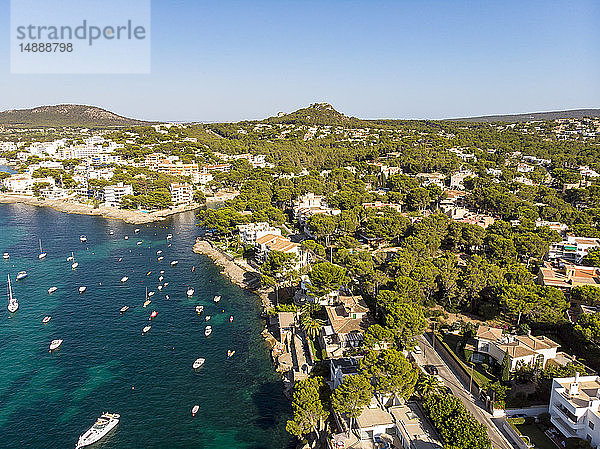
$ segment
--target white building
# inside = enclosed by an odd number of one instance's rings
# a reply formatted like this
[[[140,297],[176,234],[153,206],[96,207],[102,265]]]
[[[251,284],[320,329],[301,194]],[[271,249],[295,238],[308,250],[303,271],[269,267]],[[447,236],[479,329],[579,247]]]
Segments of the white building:
[[[121,182],[116,185],[108,186],[104,187],[103,192],[103,199],[106,205],[112,207],[120,207],[121,201],[124,196],[129,195],[133,195],[133,190],[131,185],[125,185]]]
[[[337,215],[342,212],[338,209],[330,208],[323,196],[318,196],[311,192],[300,197],[295,203],[294,208],[294,214],[296,219],[301,225],[305,225],[308,220],[314,215],[319,214]]]
[[[600,246],[600,239],[572,236],[568,236],[566,239],[560,242],[551,244],[549,249],[548,256],[550,260],[560,259],[577,264],[581,263],[582,259],[587,255],[589,250]]]
[[[277,228],[270,225],[266,222],[259,222],[257,223],[250,223],[242,225],[238,225],[239,235],[241,243],[249,245],[255,245],[257,240],[258,239],[268,234],[279,236],[281,236],[281,230]]]
[[[172,199],[173,206],[185,205],[189,204],[193,202],[193,189],[191,185],[187,183],[172,183],[170,186],[170,191]]]
[[[32,187],[37,183],[47,183],[54,187],[55,183],[54,178],[50,177],[44,178],[35,178],[27,173],[22,174],[16,174],[4,179],[3,184],[6,189],[11,192],[19,194],[32,194]]]
[[[578,372],[574,377],[553,379],[549,408],[552,423],[567,438],[576,437],[589,441],[592,447],[600,448],[600,376],[579,376]]]

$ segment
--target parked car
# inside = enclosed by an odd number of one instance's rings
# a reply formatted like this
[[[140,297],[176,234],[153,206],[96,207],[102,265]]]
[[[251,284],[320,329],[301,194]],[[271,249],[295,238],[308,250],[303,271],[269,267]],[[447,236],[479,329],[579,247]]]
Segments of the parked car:
[[[438,369],[433,365],[425,365],[425,369],[428,374],[433,375],[438,375],[439,373]]]

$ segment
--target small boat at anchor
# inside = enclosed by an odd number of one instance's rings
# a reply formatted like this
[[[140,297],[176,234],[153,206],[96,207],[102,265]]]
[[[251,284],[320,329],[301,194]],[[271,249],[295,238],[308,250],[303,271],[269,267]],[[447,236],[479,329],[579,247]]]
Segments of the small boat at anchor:
[[[43,324],[47,324],[51,319],[51,316],[45,316],[42,321]]]
[[[154,291],[150,291],[149,293],[148,291],[148,297],[152,297],[155,293]]]
[[[204,306],[200,305],[197,305],[195,309],[195,310],[198,315],[202,314],[204,310]]]
[[[194,295],[194,290],[193,288],[189,288],[186,293],[188,297],[190,297]]]
[[[152,312],[149,319],[150,320],[154,319],[157,316],[157,312],[156,311],[152,311]]]
[[[126,305],[124,306],[120,309],[120,313],[123,313],[127,311],[128,309],[129,311],[129,306]]]
[[[49,352],[51,352],[57,349],[62,345],[63,341],[62,339],[55,339],[54,341],[53,339],[49,346]]]
[[[138,229],[137,227],[134,231],[135,234],[138,234],[140,231],[139,227]]]
[[[162,285],[165,287],[169,285],[169,282],[166,282]]]
[[[98,418],[92,427],[80,436],[75,449],[80,449],[84,447],[89,446],[97,442],[103,438],[113,429],[118,425],[119,421],[120,415],[116,413],[111,413],[105,412]]]
[[[10,258],[10,254],[7,252],[6,251],[3,255],[3,258],[6,260]]]
[[[28,275],[26,271],[21,271],[17,273],[16,279],[17,281],[23,279],[27,277]]]
[[[215,295],[217,296],[214,296],[213,300],[216,304],[217,303],[221,300],[221,296],[220,295]]]
[[[161,291],[163,287],[162,285],[158,285],[157,288],[160,292]]]
[[[191,411],[192,415],[192,417],[196,417],[195,416],[199,410],[199,405],[194,405]]]
[[[78,290],[80,294],[84,293],[86,291],[87,287],[85,286],[80,286]]]
[[[87,242],[87,237],[85,235],[81,235],[80,238],[80,242]]]
[[[205,328],[205,329],[204,333],[206,337],[210,336],[212,332],[212,326],[208,325]]]
[[[151,326],[149,325],[147,326],[145,326],[142,330],[142,334],[146,334],[151,328]]]
[[[126,276],[122,277],[120,281],[122,282],[120,283],[124,283],[128,281],[126,280],[130,279]]]
[[[169,233],[166,237],[167,241],[168,240],[172,239],[173,235]]]
[[[135,244],[139,245],[142,245],[142,241],[139,241]]]
[[[199,358],[195,360],[193,364],[193,369],[198,369],[203,366],[205,362],[205,358]]]
[[[158,255],[162,254],[163,251],[161,250],[159,250],[155,253]]]
[[[235,353],[235,350],[228,350],[227,357],[228,359],[232,357]]]
[[[208,322],[211,318],[211,316],[210,315],[206,315],[205,317],[205,321]]]
[[[158,260],[159,262],[163,260],[164,258],[165,257],[161,256],[157,258],[157,262]]]
[[[162,282],[164,278],[163,278],[162,274],[161,277],[160,275],[158,279],[160,283],[161,282]]]
[[[48,288],[48,293],[51,294],[58,290],[59,289],[55,286]]]
[[[170,262],[171,266],[176,266],[178,264],[178,260],[174,260]]]
[[[232,315],[231,315],[229,319],[230,323],[233,322],[234,318]]]
[[[124,237],[125,240],[128,240],[129,238],[126,234]]]

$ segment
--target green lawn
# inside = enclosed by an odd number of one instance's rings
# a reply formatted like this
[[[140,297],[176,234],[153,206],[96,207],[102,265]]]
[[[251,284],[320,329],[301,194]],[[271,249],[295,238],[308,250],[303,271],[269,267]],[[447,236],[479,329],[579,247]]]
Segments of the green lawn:
[[[557,447],[552,440],[547,437],[538,425],[534,424],[523,424],[519,425],[515,425],[521,434],[529,437],[531,441],[535,446],[536,448],[543,449],[557,449]]]

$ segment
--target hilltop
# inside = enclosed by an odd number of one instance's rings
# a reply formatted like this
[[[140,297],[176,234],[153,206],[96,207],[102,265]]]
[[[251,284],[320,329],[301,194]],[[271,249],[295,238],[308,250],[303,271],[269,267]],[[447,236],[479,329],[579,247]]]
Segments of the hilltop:
[[[331,104],[325,103],[314,103],[309,106],[290,113],[279,113],[278,116],[269,118],[263,121],[274,124],[289,124],[302,125],[341,126],[360,125],[365,123],[361,120],[353,117],[349,117],[335,110]]]
[[[535,120],[548,120],[591,117],[600,117],[600,109],[576,109],[574,110],[539,112],[519,114],[498,115],[480,116],[464,118],[460,118],[446,119],[452,121],[479,122],[523,122]]]
[[[12,127],[101,127],[144,125],[149,124],[149,122],[124,117],[98,107],[85,105],[67,104],[61,104],[50,106],[42,106],[30,109],[16,109],[0,112],[0,125]]]

